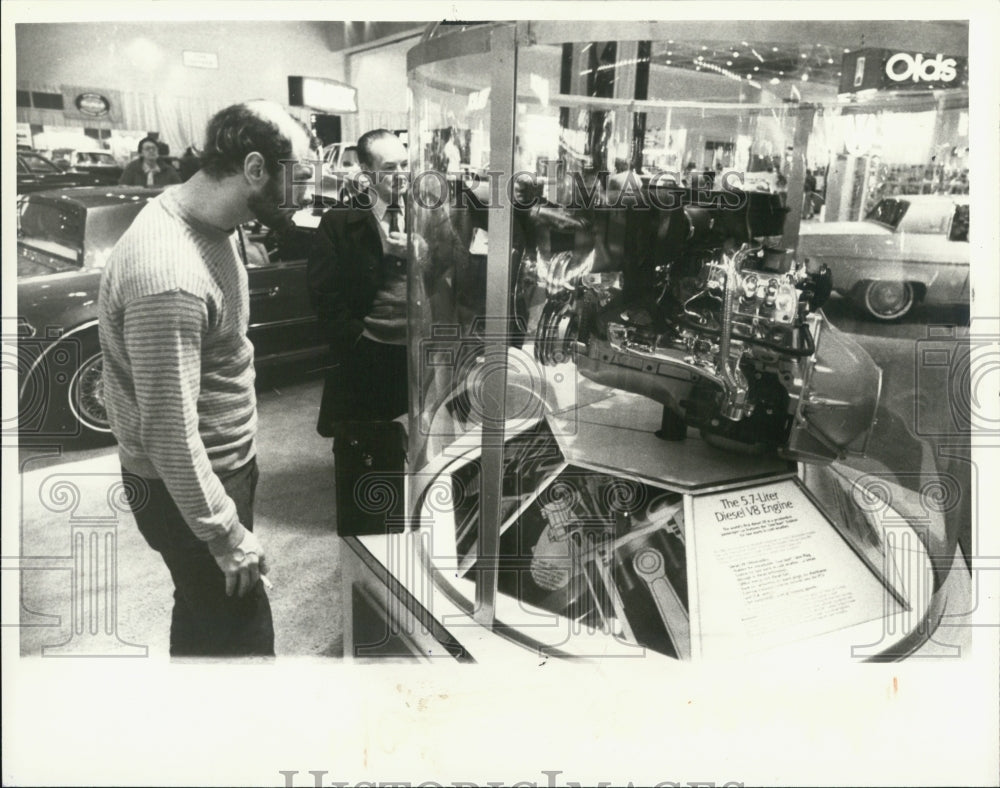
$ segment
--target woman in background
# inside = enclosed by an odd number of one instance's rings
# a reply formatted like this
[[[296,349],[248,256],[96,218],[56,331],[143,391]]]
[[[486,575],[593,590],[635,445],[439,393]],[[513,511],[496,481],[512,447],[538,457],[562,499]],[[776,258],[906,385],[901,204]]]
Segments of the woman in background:
[[[163,187],[181,182],[180,176],[174,168],[159,159],[160,153],[157,141],[150,137],[145,137],[138,144],[139,157],[130,162],[124,169],[119,184],[127,186]]]

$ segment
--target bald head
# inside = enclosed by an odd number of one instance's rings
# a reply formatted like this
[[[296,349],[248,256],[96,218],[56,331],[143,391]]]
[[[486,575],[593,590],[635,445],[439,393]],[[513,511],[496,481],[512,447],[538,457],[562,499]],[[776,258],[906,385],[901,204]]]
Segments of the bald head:
[[[310,136],[304,127],[279,105],[271,101],[255,100],[228,107],[220,111],[209,121],[202,159],[202,171],[216,180],[243,171],[246,160],[250,154],[257,153],[263,158],[267,170],[273,177],[279,173],[282,161],[308,158],[310,146]]]

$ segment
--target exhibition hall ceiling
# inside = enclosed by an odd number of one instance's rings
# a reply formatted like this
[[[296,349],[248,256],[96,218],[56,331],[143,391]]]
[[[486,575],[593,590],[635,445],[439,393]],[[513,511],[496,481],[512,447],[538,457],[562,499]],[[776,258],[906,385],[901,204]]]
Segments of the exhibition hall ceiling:
[[[329,47],[331,51],[339,51],[361,47],[376,41],[424,29],[429,23],[425,21],[406,21],[402,22],[378,21],[347,22],[342,21],[311,22],[323,30]]]

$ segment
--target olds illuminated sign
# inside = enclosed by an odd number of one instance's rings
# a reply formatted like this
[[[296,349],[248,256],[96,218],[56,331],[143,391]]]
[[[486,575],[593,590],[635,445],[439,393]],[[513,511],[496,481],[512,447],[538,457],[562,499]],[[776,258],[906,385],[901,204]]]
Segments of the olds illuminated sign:
[[[839,93],[851,93],[867,90],[943,89],[968,87],[968,59],[939,53],[917,53],[906,51],[882,49],[865,49],[845,54],[842,63]]]
[[[955,58],[946,58],[939,53],[935,58],[926,57],[922,54],[911,55],[902,51],[891,56],[885,64],[885,74],[891,81],[898,82],[911,81],[917,83],[939,82],[948,83],[953,82],[957,76],[957,62]]]

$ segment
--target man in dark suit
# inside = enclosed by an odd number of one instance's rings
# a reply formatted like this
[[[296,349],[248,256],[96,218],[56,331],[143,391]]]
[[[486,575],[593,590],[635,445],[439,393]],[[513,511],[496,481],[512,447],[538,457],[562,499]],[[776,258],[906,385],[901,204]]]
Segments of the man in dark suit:
[[[359,161],[370,185],[366,192],[356,194],[349,204],[332,207],[321,220],[308,258],[308,283],[312,301],[337,366],[326,381],[317,431],[329,437],[336,422],[390,420],[408,412],[407,382],[407,227],[411,222],[410,211],[420,208],[406,202],[408,155],[405,147],[393,133],[382,128],[364,134],[357,143]],[[444,210],[423,215],[412,241],[417,274],[414,278],[415,299],[421,302],[424,288],[434,288],[451,265],[458,242]]]

